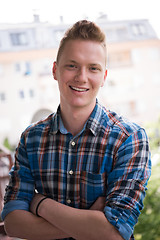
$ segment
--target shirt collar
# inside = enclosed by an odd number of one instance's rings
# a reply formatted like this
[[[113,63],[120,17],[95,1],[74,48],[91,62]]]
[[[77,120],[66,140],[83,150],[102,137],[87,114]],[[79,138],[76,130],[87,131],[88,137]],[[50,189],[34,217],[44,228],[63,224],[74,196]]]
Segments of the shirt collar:
[[[100,122],[101,118],[103,114],[103,106],[100,105],[98,101],[99,100],[96,100],[96,104],[92,112],[83,129],[81,132],[86,128],[87,129],[89,129],[95,136],[99,132],[101,123]],[[64,126],[63,122],[61,118],[60,109],[60,104],[57,109],[57,111],[54,115],[54,121],[52,127],[52,133],[55,134],[59,131],[63,134],[65,134],[69,133]]]
[[[57,109],[57,113],[56,111],[53,115],[52,122],[51,132],[52,134],[56,134],[58,132],[60,123],[60,104]]]
[[[103,114],[103,106],[99,104],[98,100],[96,98],[96,104],[87,122],[86,128],[89,129],[90,129],[91,132],[96,136],[100,130],[101,121]]]
[[[62,120],[61,116],[60,114],[59,121],[59,129],[62,134],[66,134],[69,133],[67,129],[65,127]]]

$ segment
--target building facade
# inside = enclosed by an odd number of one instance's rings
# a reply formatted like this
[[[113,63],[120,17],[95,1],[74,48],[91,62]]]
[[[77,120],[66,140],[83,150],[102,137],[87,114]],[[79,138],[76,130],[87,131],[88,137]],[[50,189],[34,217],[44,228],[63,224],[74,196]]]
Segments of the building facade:
[[[56,110],[59,103],[59,98],[57,82],[52,78],[52,65],[55,58],[59,42],[64,33],[69,26],[62,23],[57,25],[39,22],[15,25],[0,25],[0,143],[7,137],[11,144],[16,144],[22,131],[30,124],[40,119]],[[103,104],[108,108],[114,110],[119,113],[140,124],[144,124],[148,121],[156,120],[159,116],[160,112],[160,42],[148,20],[136,20],[111,22],[103,18],[97,20],[97,24],[106,32],[108,63],[107,62],[108,74],[106,84],[101,90],[98,97]]]

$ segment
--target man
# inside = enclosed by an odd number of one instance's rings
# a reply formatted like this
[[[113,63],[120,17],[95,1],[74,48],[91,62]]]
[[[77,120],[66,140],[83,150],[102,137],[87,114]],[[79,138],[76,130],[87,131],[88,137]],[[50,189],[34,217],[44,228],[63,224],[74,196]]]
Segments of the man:
[[[60,44],[56,61],[53,66],[53,76],[58,83],[60,94],[60,105],[56,113],[26,129],[22,135],[15,156],[15,165],[11,175],[11,179],[6,191],[5,204],[2,215],[4,220],[7,233],[11,236],[36,240],[55,239],[100,240],[104,239],[112,240],[133,239],[133,230],[143,205],[146,187],[150,174],[150,164],[148,141],[144,129],[123,119],[116,114],[107,110],[99,104],[96,98],[98,91],[104,84],[107,75],[106,66],[106,52],[105,35],[94,23],[84,20],[76,23],[66,33]]]

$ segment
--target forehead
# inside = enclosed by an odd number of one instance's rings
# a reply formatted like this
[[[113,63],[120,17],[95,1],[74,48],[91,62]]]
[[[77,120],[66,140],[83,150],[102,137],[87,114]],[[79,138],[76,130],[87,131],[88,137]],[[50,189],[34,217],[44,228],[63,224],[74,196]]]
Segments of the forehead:
[[[104,46],[100,43],[96,41],[75,39],[77,40],[69,40],[66,42],[62,51],[60,59],[63,61],[66,60],[73,60],[78,61],[76,60],[83,61],[89,61],[93,62],[93,63],[98,61],[104,63],[106,58],[106,50]]]

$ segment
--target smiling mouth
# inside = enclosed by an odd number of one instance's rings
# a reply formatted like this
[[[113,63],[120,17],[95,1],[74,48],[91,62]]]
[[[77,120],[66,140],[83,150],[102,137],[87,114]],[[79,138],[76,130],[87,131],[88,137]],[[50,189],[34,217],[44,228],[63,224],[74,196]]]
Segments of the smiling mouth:
[[[85,92],[89,90],[90,89],[79,88],[71,86],[70,87],[71,89],[75,91],[81,92]]]

